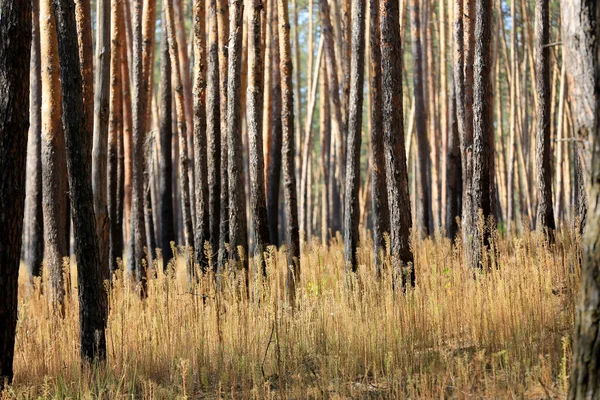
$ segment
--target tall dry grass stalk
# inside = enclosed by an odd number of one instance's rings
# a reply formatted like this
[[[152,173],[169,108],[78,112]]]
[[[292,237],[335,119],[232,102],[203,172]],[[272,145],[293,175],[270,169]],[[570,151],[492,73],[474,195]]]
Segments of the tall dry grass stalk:
[[[285,302],[285,253],[273,251],[267,265],[269,279],[259,283],[260,274],[255,274],[248,297],[243,284],[233,276],[223,276],[216,291],[213,276],[204,277],[195,288],[189,288],[183,259],[179,260],[172,278],[161,273],[148,283],[148,299],[140,302],[134,289],[118,276],[109,294],[110,312],[107,335],[108,361],[105,367],[81,370],[79,358],[76,289],[68,296],[65,319],[56,318],[39,288],[29,288],[25,273],[21,273],[19,315],[15,362],[15,384],[0,397],[153,398],[209,397],[263,398],[272,397],[406,397],[417,398],[466,397],[470,394],[489,397],[549,397],[565,394],[575,295],[579,278],[579,243],[570,232],[557,234],[557,246],[547,247],[536,233],[530,232],[509,241],[495,237],[495,268],[478,272],[463,266],[462,250],[440,236],[414,243],[417,286],[405,292],[392,290],[392,274],[388,270],[377,283],[372,272],[372,242],[364,240],[358,256],[361,267],[352,285],[345,279],[343,249],[338,237],[328,249],[315,243],[305,247],[295,312]]]

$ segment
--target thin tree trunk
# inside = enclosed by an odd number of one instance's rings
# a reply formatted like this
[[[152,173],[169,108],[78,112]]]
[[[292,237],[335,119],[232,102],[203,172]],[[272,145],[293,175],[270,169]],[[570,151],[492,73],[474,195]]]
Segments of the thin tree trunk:
[[[331,134],[330,125],[330,116],[329,99],[327,95],[329,91],[327,77],[327,63],[321,62],[321,83],[319,89],[320,111],[319,124],[320,130],[321,160],[321,175],[322,179],[321,186],[321,200],[322,204],[321,227],[321,237],[322,245],[327,245],[330,226],[329,199],[329,193],[331,189],[329,185],[330,173],[330,138]]]
[[[358,267],[356,254],[359,242],[359,212],[360,162],[360,156],[362,133],[362,114],[364,83],[365,17],[365,0],[352,0],[352,55],[350,73],[350,88],[349,111],[347,138],[347,147],[344,213],[344,251],[346,268],[356,273]]]
[[[45,252],[50,294],[49,302],[57,314],[64,317],[64,302],[65,292],[63,274],[63,257],[68,256],[69,252],[66,235],[68,224],[68,195],[67,168],[65,156],[65,142],[63,129],[60,118],[62,111],[61,106],[62,98],[59,75],[58,44],[56,34],[56,25],[51,0],[41,0],[40,5],[40,22],[42,65],[41,63],[42,104],[44,104],[42,111],[42,179],[45,234],[46,248]]]
[[[386,173],[383,124],[382,91],[381,59],[379,13],[379,0],[370,0],[370,82],[371,102],[370,106],[371,124],[371,154],[370,152],[372,171],[372,208],[375,276],[380,278],[386,252],[385,234],[390,232],[390,218],[386,184]]]
[[[2,94],[0,98],[0,211],[0,266],[0,322],[0,388],[12,383],[14,350],[17,320],[18,295],[18,276],[22,239],[25,193],[25,174],[27,142],[29,123],[30,56],[32,36],[32,1],[14,0],[4,0],[2,4],[2,15],[0,19],[0,90]]]
[[[195,263],[199,265],[202,271],[206,272],[208,268],[208,259],[205,252],[205,244],[210,238],[209,188],[207,158],[207,139],[206,64],[205,36],[206,26],[205,0],[196,0],[193,5],[194,55],[194,76],[193,101],[194,107],[193,130],[194,141],[195,195],[196,223],[194,233]]]
[[[473,228],[473,248],[472,265],[478,267],[483,266],[483,254],[489,243],[490,230],[487,226],[489,218],[495,218],[491,201],[494,181],[494,160],[493,125],[494,121],[493,112],[493,101],[492,68],[491,25],[491,19],[492,5],[490,0],[476,0],[476,7],[474,77],[474,124],[472,190],[472,212],[477,222],[481,214],[485,227],[477,226]]]
[[[228,0],[218,0],[219,4],[218,21],[219,49],[219,62],[220,112],[221,128],[220,132],[221,138],[221,167],[219,172],[221,173],[220,225],[218,263],[219,267],[223,266],[228,257],[226,245],[230,243],[229,234],[229,185],[228,181],[229,177],[228,160],[227,119],[228,61],[229,13]]]
[[[132,104],[131,99],[129,63],[131,60],[128,56],[125,29],[126,25],[124,19],[126,19],[121,17],[119,29],[123,33],[122,38],[123,42],[121,48],[121,67],[122,103],[123,117],[122,121],[123,125],[123,142],[124,168],[123,172],[124,188],[124,215],[125,237],[131,245],[131,215],[132,193],[132,182],[133,156],[132,151],[133,147],[132,136]],[[123,5],[123,17],[126,17],[124,12],[128,7],[128,2],[124,0]],[[128,257],[130,255],[129,250],[133,248],[128,244]]]
[[[247,107],[250,178],[250,205],[255,242],[255,249],[254,254],[256,268],[266,277],[266,264],[264,260],[264,254],[267,247],[271,244],[269,236],[265,192],[263,151],[262,118],[261,107],[263,103],[263,73],[262,46],[261,18],[265,17],[259,0],[251,0],[248,12],[248,72]]]
[[[462,174],[461,163],[460,140],[458,125],[456,91],[453,86],[451,90],[450,101],[450,113],[448,147],[446,173],[446,233],[448,238],[454,240],[459,231],[459,226],[457,218],[460,217],[462,206]]]
[[[384,149],[386,164],[386,176],[390,217],[391,240],[390,245],[391,254],[394,259],[394,268],[407,269],[401,272],[403,286],[415,284],[415,275],[412,254],[409,243],[412,224],[408,186],[408,179],[402,110],[402,75],[401,58],[402,50],[399,23],[399,6],[397,1],[391,0],[381,0],[379,7],[380,16],[382,74],[382,101],[383,117]]]
[[[41,277],[42,265],[44,254],[44,240],[42,196],[42,170],[41,147],[42,119],[42,95],[41,72],[39,0],[30,0],[32,4],[32,36],[30,66],[30,126],[28,136],[26,171],[27,180],[26,185],[25,212],[23,233],[22,257],[32,277]]]
[[[279,34],[279,41],[281,80],[281,96],[282,102],[281,115],[282,137],[282,161],[283,183],[285,202],[287,261],[287,294],[289,303],[294,306],[295,302],[296,282],[300,282],[300,259],[298,213],[297,202],[294,152],[294,120],[291,49],[290,42],[290,31],[287,0],[278,0]]]
[[[67,161],[71,199],[71,211],[73,223],[78,271],[79,314],[80,326],[80,349],[83,362],[103,361],[106,357],[106,344],[105,333],[108,310],[107,303],[107,294],[103,286],[103,275],[100,264],[99,249],[93,203],[93,195],[91,179],[91,161],[88,155],[92,136],[82,102],[84,98],[82,75],[79,62],[74,4],[67,0],[55,0],[53,4],[56,18],[63,100],[62,105],[63,109],[62,120],[65,133]]]

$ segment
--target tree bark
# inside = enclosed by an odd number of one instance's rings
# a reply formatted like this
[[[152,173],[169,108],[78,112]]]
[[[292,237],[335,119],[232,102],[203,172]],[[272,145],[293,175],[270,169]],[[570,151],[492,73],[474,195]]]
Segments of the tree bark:
[[[600,397],[600,228],[600,125],[598,121],[600,110],[600,7],[594,0],[575,0],[568,2],[562,2],[563,18],[563,46],[569,79],[569,85],[575,130],[584,141],[585,151],[589,151],[589,174],[585,175],[589,205],[582,242],[583,250],[580,290],[576,310],[572,363],[568,399],[595,399]],[[588,97],[576,97],[587,93]]]
[[[265,193],[263,146],[262,126],[263,80],[262,38],[261,21],[265,16],[260,0],[251,0],[248,12],[248,76],[247,99],[247,110],[250,178],[250,207],[255,240],[254,261],[257,269],[266,277],[266,264],[264,258],[264,254],[270,244]]]
[[[279,34],[279,43],[280,59],[279,68],[281,72],[281,96],[282,102],[281,115],[282,137],[282,158],[283,188],[285,200],[287,259],[287,277],[286,282],[288,301],[293,307],[295,300],[296,282],[300,282],[300,259],[299,236],[298,214],[296,188],[294,138],[294,119],[291,48],[290,43],[290,30],[287,0],[278,0]]]
[[[491,19],[492,5],[491,0],[477,0],[476,7],[474,77],[474,105],[473,109],[474,123],[472,189],[472,214],[476,221],[479,221],[480,212],[483,219],[484,227],[475,225],[472,232],[473,238],[473,248],[472,265],[476,267],[483,267],[483,253],[489,244],[490,230],[487,225],[490,218],[495,218],[492,201],[494,190],[494,132],[492,72]]]
[[[193,7],[194,31],[194,75],[193,102],[194,106],[193,131],[194,140],[195,196],[196,222],[194,233],[195,263],[199,265],[202,271],[206,273],[208,266],[208,259],[205,252],[205,244],[210,238],[210,217],[207,154],[207,132],[206,65],[205,34],[206,30],[205,23],[206,19],[205,6],[205,0],[196,0]]]
[[[455,86],[451,87],[448,132],[449,136],[447,153],[446,178],[446,234],[449,239],[454,240],[459,231],[459,225],[457,220],[460,216],[462,208],[462,175],[461,162],[460,139],[458,124],[456,93]]]
[[[535,16],[536,36],[535,50],[536,54],[535,72],[537,84],[537,107],[536,152],[537,192],[538,203],[537,212],[537,229],[546,232],[550,240],[553,241],[553,232],[556,228],[554,219],[552,197],[551,145],[551,127],[550,120],[551,116],[550,101],[550,79],[549,72],[550,68],[549,57],[550,49],[547,45],[549,41],[549,0],[536,0]]]
[[[379,7],[380,15],[381,46],[382,66],[382,102],[383,116],[384,150],[386,162],[388,200],[390,213],[391,245],[391,254],[395,268],[402,268],[402,285],[414,285],[415,277],[413,262],[413,255],[409,245],[412,222],[408,189],[408,179],[402,109],[402,52],[399,22],[399,6],[397,1],[391,0],[381,0]]]
[[[346,268],[356,273],[358,267],[356,255],[359,242],[359,201],[358,197],[360,184],[360,156],[362,133],[362,111],[364,86],[365,14],[365,0],[352,0],[352,43],[350,75],[350,91],[346,157],[344,217],[344,251]]]
[[[44,253],[44,240],[42,196],[42,162],[41,155],[42,103],[41,64],[40,49],[39,0],[32,0],[32,35],[30,69],[30,125],[28,139],[26,170],[27,181],[26,185],[25,212],[23,234],[22,257],[32,277],[41,277],[42,265]]]
[[[62,120],[65,133],[67,161],[71,199],[71,211],[73,223],[78,271],[78,282],[81,356],[84,362],[104,361],[106,357],[106,343],[105,334],[107,314],[107,294],[103,286],[103,275],[100,264],[99,249],[93,203],[93,194],[91,180],[91,161],[86,150],[90,148],[91,135],[84,111],[82,74],[79,62],[74,4],[67,0],[54,0],[54,8],[57,26],[58,46],[63,97],[62,102],[63,111]]]
[[[427,135],[427,115],[425,107],[425,94],[423,68],[423,46],[421,42],[421,24],[419,0],[411,0],[412,5],[411,10],[411,39],[413,59],[414,63],[413,68],[414,102],[415,100],[415,118],[416,138],[418,150],[417,156],[418,166],[417,184],[418,188],[417,193],[417,203],[415,207],[417,211],[417,228],[428,237],[432,233],[431,230],[433,224],[430,217],[432,213],[431,206],[430,180],[429,173],[429,159],[430,147]]]
[[[50,293],[49,300],[52,307],[60,316],[64,316],[64,302],[65,292],[63,274],[63,257],[68,257],[69,253],[66,233],[68,229],[68,210],[69,204],[64,132],[60,118],[62,113],[61,105],[62,97],[59,74],[58,44],[56,34],[56,26],[52,4],[52,0],[41,0],[40,5],[40,22],[42,62],[41,66],[42,104],[42,175],[43,199],[46,251],[45,251]]]
[[[0,90],[3,95],[0,98],[0,211],[0,277],[0,343],[0,387],[11,383],[13,378],[13,361],[17,319],[18,292],[18,276],[22,239],[25,193],[25,173],[27,142],[29,123],[30,56],[32,35],[32,5],[30,1],[14,0],[4,0],[2,4],[2,15],[0,19]]]
[[[93,58],[94,54],[92,34],[92,24],[90,0],[74,0],[75,4],[75,14],[77,29],[78,51],[81,69],[83,88],[83,107],[85,115],[86,129],[92,136],[94,125],[94,89]],[[87,152],[91,163],[91,157],[93,141],[89,138]]]
[[[228,160],[227,117],[228,63],[229,12],[228,0],[218,0],[219,9],[218,10],[219,62],[220,112],[220,120],[221,126],[220,135],[221,151],[220,155],[221,159],[220,178],[221,182],[220,193],[220,231],[219,238],[218,267],[223,266],[228,257],[226,245],[230,242],[229,235],[229,186],[228,181],[229,177]]]

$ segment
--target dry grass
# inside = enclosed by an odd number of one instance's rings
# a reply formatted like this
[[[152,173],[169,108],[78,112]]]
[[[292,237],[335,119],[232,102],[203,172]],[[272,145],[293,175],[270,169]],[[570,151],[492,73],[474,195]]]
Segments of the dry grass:
[[[32,290],[21,273],[19,318],[15,360],[15,383],[0,397],[163,398],[371,397],[426,398],[506,397],[545,398],[565,395],[575,297],[579,275],[577,265],[579,246],[571,234],[558,234],[557,245],[548,249],[534,232],[513,240],[497,239],[497,269],[477,273],[463,266],[461,252],[441,237],[415,242],[417,286],[405,294],[392,289],[390,272],[379,283],[373,279],[371,245],[368,241],[358,256],[363,264],[354,285],[345,284],[342,247],[338,239],[329,249],[315,244],[304,251],[298,297],[299,307],[295,313],[285,304],[284,279],[285,254],[278,252],[269,260],[269,279],[261,285],[254,279],[249,301],[237,281],[224,276],[217,292],[212,277],[207,277],[191,292],[180,259],[174,280],[161,274],[149,283],[149,299],[140,303],[133,289],[119,279],[110,293],[110,315],[107,334],[108,360],[106,367],[81,370],[79,360],[76,290],[71,291],[65,320],[52,317],[46,299],[37,288]]]

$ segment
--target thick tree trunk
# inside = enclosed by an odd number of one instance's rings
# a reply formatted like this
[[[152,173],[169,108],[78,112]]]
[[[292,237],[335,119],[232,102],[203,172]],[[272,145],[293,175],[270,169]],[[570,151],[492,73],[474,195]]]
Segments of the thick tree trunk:
[[[472,208],[471,213],[477,222],[482,215],[485,226],[481,227],[478,222],[472,231],[473,243],[472,265],[476,267],[483,267],[483,253],[489,244],[490,230],[487,225],[489,220],[496,217],[493,210],[492,198],[494,191],[494,132],[492,71],[492,49],[491,20],[492,4],[490,0],[477,0],[476,7],[474,77],[474,105],[473,109],[474,121],[473,155],[472,190]]]
[[[207,172],[209,191],[210,240],[211,252],[209,259],[214,269],[218,267],[216,255],[218,255],[220,231],[221,187],[221,130],[219,98],[222,94],[219,86],[219,47],[217,5],[217,0],[209,0],[208,19],[209,26],[207,68],[207,95],[206,99],[207,119]]]
[[[41,72],[39,12],[39,0],[32,0],[32,36],[30,66],[30,126],[28,136],[26,171],[27,180],[26,185],[25,212],[23,234],[22,257],[32,277],[41,277],[42,265],[44,253],[42,191],[41,131],[42,127],[42,95]]]
[[[292,76],[292,67],[290,37],[290,31],[287,0],[278,0],[279,36],[279,41],[281,81],[281,96],[282,102],[281,115],[282,137],[282,159],[283,187],[285,203],[287,258],[287,278],[286,282],[288,301],[293,307],[295,300],[296,282],[300,282],[300,259],[299,236],[298,214],[296,188],[294,137],[294,118]]]
[[[182,199],[184,234],[184,240],[186,248],[186,252],[191,251],[185,256],[193,259],[193,225],[191,211],[191,207],[189,173],[189,164],[190,164],[187,139],[187,128],[185,114],[180,64],[177,39],[175,31],[174,21],[173,0],[166,0],[163,4],[163,8],[167,23],[167,34],[168,38],[170,59],[172,68],[172,82],[175,89],[175,101],[179,141],[180,187]],[[188,261],[188,280],[191,280],[194,274],[193,262]]]
[[[67,0],[54,0],[54,7],[57,26],[60,69],[63,97],[63,111],[62,118],[66,141],[67,162],[71,200],[71,211],[73,223],[78,271],[78,280],[81,356],[84,361],[103,361],[106,357],[106,346],[105,333],[107,314],[107,294],[103,286],[103,276],[100,263],[98,242],[93,204],[93,194],[91,180],[91,161],[86,150],[90,148],[91,135],[83,106],[83,85],[78,53],[77,36],[74,4]]]
[[[386,184],[386,175],[384,149],[383,114],[382,101],[381,49],[380,47],[379,0],[370,0],[370,79],[371,101],[370,107],[371,123],[371,154],[370,152],[372,171],[372,209],[375,277],[380,277],[386,251],[384,235],[390,232],[390,218]]]
[[[247,99],[248,139],[249,149],[250,185],[250,208],[255,241],[254,260],[257,269],[266,277],[266,264],[264,258],[264,254],[270,244],[265,193],[263,146],[262,126],[263,82],[262,38],[261,25],[261,19],[266,17],[259,0],[251,0],[248,12],[248,76]]]
[[[92,32],[92,24],[90,0],[74,0],[75,4],[75,14],[77,30],[78,50],[83,86],[83,108],[85,115],[86,130],[91,135],[93,134],[94,114],[94,89],[93,58],[94,54]],[[90,137],[86,151],[88,152],[87,157],[89,157],[91,163],[91,157],[93,141]]]
[[[550,120],[551,116],[550,101],[550,78],[549,74],[550,66],[549,60],[550,48],[546,46],[549,41],[549,0],[536,0],[535,16],[536,22],[536,42],[535,46],[536,58],[535,72],[537,85],[537,107],[536,152],[537,189],[538,204],[537,209],[537,230],[546,231],[551,241],[553,240],[553,232],[556,228],[554,219],[552,197],[551,145],[551,127]]]
[[[391,245],[391,254],[393,258],[394,268],[402,268],[402,285],[414,285],[415,277],[412,254],[409,243],[412,224],[408,186],[408,179],[402,109],[402,52],[399,23],[399,9],[398,2],[393,0],[381,0],[380,5],[381,52],[382,60],[382,102],[383,116],[384,150],[386,162],[388,200],[390,213]]]
[[[280,67],[279,34],[278,21],[277,0],[270,0],[273,10],[271,15],[272,17],[270,24],[272,31],[271,59],[272,67],[272,80],[271,95],[272,99],[271,122],[271,130],[270,153],[268,167],[267,192],[267,214],[269,229],[270,242],[278,247],[281,243],[281,239],[279,236],[279,198],[281,185],[282,145],[282,122],[281,118],[282,102],[281,88]]]
[[[207,154],[207,133],[206,64],[205,35],[206,29],[205,25],[206,17],[204,0],[196,0],[193,7],[194,33],[194,80],[193,97],[194,111],[193,126],[195,182],[195,198],[196,222],[194,233],[195,263],[199,265],[202,271],[206,272],[208,267],[208,260],[205,250],[205,244],[210,238],[210,217]]]
[[[421,42],[421,20],[419,4],[420,0],[411,0],[411,39],[413,59],[414,63],[413,68],[414,97],[415,105],[415,118],[416,138],[418,150],[417,157],[418,165],[417,184],[418,188],[417,193],[417,203],[415,207],[417,211],[417,220],[416,225],[419,230],[427,236],[431,234],[431,229],[433,225],[430,217],[432,213],[431,206],[430,180],[429,173],[429,154],[430,152],[427,129],[427,113],[425,107],[425,93],[423,69],[423,46]],[[429,110],[433,113],[435,110]]]
[[[109,277],[108,255],[109,249],[109,232],[110,224],[107,206],[107,158],[109,109],[109,101],[111,54],[111,13],[110,0],[97,0],[97,20],[96,59],[94,103],[94,125],[92,157],[92,179],[94,195],[94,210],[96,218],[96,224],[100,249],[100,264],[105,280]]]
[[[356,273],[358,266],[356,255],[359,242],[359,201],[358,197],[360,184],[360,156],[362,133],[362,122],[364,82],[365,18],[365,0],[352,0],[352,55],[350,73],[350,90],[346,161],[344,216],[344,251],[346,268]]]
[[[570,78],[569,83],[574,124],[577,132],[585,142],[585,151],[590,151],[587,167],[591,173],[585,175],[589,205],[583,237],[583,253],[580,290],[576,311],[572,364],[568,399],[595,399],[600,397],[600,254],[600,87],[600,6],[594,0],[575,0],[568,2],[562,2],[563,18],[563,47],[567,64],[567,72]],[[576,97],[585,93],[586,97]]]
[[[58,49],[54,12],[52,8],[52,0],[40,0],[40,20],[42,67],[41,74],[42,96],[42,175],[43,199],[46,251],[45,251],[50,293],[49,301],[54,310],[60,315],[64,316],[64,302],[65,292],[63,274],[63,257],[68,257],[69,251],[67,240],[69,199],[68,194],[67,169],[65,153],[65,139],[61,119],[62,110],[61,106],[62,94],[60,87]]]
[[[30,54],[32,35],[32,5],[30,1],[16,0],[4,0],[2,4],[2,15],[0,19],[0,92],[4,95],[0,96],[0,211],[0,277],[0,343],[0,387],[12,383],[14,350],[17,319],[18,292],[18,276],[22,239],[25,193],[25,173],[27,142],[29,123]]]

